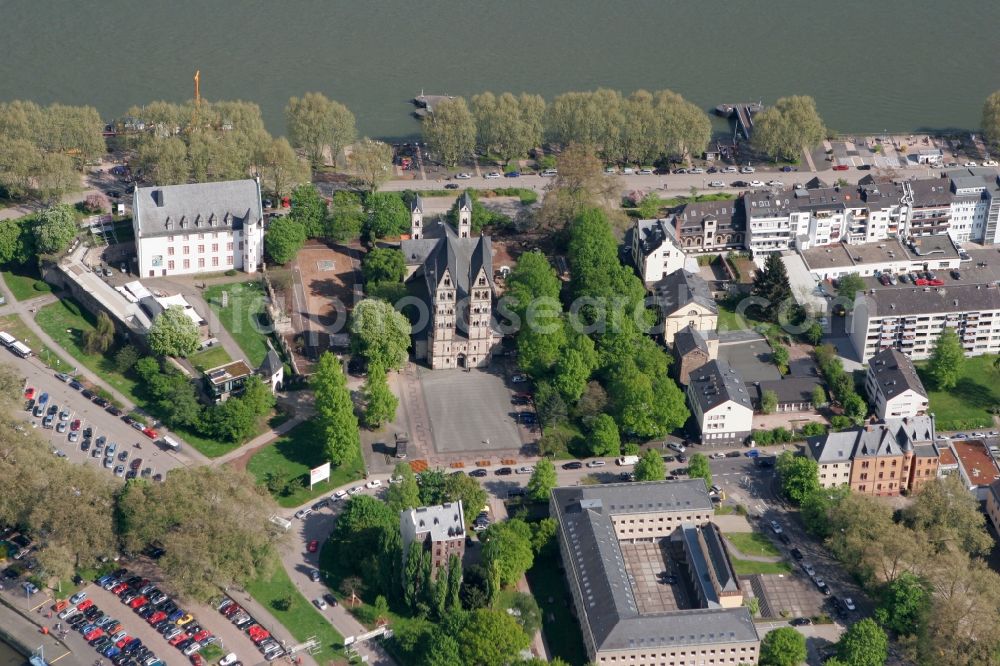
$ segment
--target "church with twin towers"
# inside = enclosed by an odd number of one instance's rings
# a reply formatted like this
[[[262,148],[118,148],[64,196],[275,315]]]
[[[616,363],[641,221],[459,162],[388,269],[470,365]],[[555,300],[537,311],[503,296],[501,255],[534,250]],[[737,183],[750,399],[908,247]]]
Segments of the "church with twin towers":
[[[488,366],[501,338],[495,328],[492,316],[495,287],[493,276],[493,254],[491,238],[485,235],[472,235],[473,200],[467,192],[458,199],[455,227],[442,215],[424,217],[424,201],[418,195],[410,205],[411,225],[410,238],[400,241],[407,269],[406,281],[426,304],[428,316],[425,328],[414,332],[414,346],[416,358],[427,362],[431,369],[466,368],[480,368]]]

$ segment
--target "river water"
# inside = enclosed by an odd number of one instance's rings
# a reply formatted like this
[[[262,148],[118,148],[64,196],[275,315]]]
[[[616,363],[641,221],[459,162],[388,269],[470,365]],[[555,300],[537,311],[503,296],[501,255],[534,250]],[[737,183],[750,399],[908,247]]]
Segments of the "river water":
[[[27,660],[15,650],[0,639],[0,666],[21,666],[25,664]]]
[[[978,127],[983,99],[1000,86],[1000,52],[996,40],[1000,3],[996,0],[837,0],[770,0],[753,2],[732,0],[510,0],[499,2],[449,0],[295,0],[176,0],[154,3],[114,0],[92,2],[0,0],[4,46],[0,77],[0,99],[24,98],[96,106],[107,119],[121,114],[130,105],[160,99],[177,101],[193,97],[193,73],[201,69],[202,96],[212,99],[240,98],[259,102],[271,132],[284,133],[283,108],[290,96],[316,89],[348,105],[356,113],[360,132],[383,137],[407,135],[418,130],[405,101],[420,92],[470,95],[484,90],[540,93],[549,98],[561,92],[607,86],[622,90],[671,88],[707,109],[724,102],[774,99],[787,94],[812,94],[829,127],[844,132]]]

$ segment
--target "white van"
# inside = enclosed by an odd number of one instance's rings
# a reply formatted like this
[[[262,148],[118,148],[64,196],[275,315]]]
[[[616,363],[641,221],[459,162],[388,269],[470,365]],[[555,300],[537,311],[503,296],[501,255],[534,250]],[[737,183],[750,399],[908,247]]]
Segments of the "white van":
[[[287,531],[291,527],[292,523],[288,520],[277,515],[272,515],[269,521]]]
[[[616,461],[617,466],[627,466],[634,465],[639,462],[639,456],[633,455],[620,456]]]
[[[683,444],[677,443],[668,443],[668,447],[676,452],[681,454],[685,453],[686,449]]]

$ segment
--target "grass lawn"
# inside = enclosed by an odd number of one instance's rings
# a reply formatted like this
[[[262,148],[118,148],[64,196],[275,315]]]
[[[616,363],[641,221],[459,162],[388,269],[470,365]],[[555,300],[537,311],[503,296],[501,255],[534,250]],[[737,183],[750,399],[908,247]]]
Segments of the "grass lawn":
[[[40,339],[25,323],[19,315],[7,315],[0,318],[0,329],[12,335],[29,346],[37,357],[50,368],[66,371],[73,369],[73,363],[67,363],[68,359],[61,356],[42,343]]]
[[[785,574],[790,573],[792,569],[788,563],[784,561],[774,563],[732,559],[732,562],[735,573],[740,576],[744,576],[756,574]]]
[[[259,282],[251,282],[214,285],[205,290],[204,296],[209,305],[246,355],[253,367],[259,367],[267,352],[266,341],[270,328],[266,323],[263,288]],[[222,308],[222,292],[228,292],[228,305]]]
[[[21,301],[28,300],[51,292],[51,286],[43,281],[36,271],[26,267],[11,267],[1,271],[4,281],[16,300]]]
[[[532,593],[542,612],[543,624],[542,630],[553,657],[558,656],[570,664],[583,664],[587,662],[586,653],[580,626],[571,609],[573,604],[565,577],[559,566],[559,553],[557,548],[553,553],[536,558],[532,567],[526,574]]]
[[[72,298],[65,298],[45,306],[36,313],[36,321],[43,330],[71,356],[136,404],[142,404],[135,396],[136,381],[118,372],[113,365],[112,358],[118,347],[114,347],[105,355],[87,353],[83,340],[86,332],[94,329],[94,320],[91,314],[85,310]]]
[[[307,482],[309,470],[327,461],[326,453],[322,443],[322,434],[316,421],[307,421],[297,426],[271,444],[263,448],[250,459],[247,469],[258,481],[264,481],[268,472],[285,475],[290,479],[300,478]],[[332,469],[330,479],[315,485],[312,491],[305,485],[300,486],[291,494],[275,498],[279,505],[285,507],[294,507],[320,495],[327,494],[343,484],[362,478],[363,467],[360,454],[354,464]]]
[[[917,364],[918,373],[929,393],[930,411],[934,413],[938,430],[942,431],[955,430],[965,430],[992,427],[993,421],[990,409],[1000,403],[1000,374],[992,365],[997,358],[994,354],[965,358],[956,387],[946,391],[938,390],[933,380],[926,371],[926,362]]]
[[[755,532],[749,533],[725,533],[725,538],[729,540],[735,547],[738,550],[745,555],[756,556],[767,556],[776,557],[781,555],[780,552],[767,537],[762,534]]]
[[[188,360],[198,369],[203,372],[208,369],[215,368],[233,361],[222,345],[218,345],[193,354]]]
[[[246,585],[247,592],[259,603],[266,607],[271,614],[286,628],[297,641],[303,642],[313,635],[317,638],[321,646],[319,663],[324,663],[335,654],[339,654],[343,647],[343,638],[318,611],[294,586],[280,562],[276,557],[271,574],[257,579]],[[287,610],[279,610],[275,602],[288,597],[291,601]]]
[[[718,331],[746,330],[760,326],[771,327],[770,323],[753,318],[750,314],[757,314],[757,311],[752,308],[742,314],[737,313],[729,301],[717,302],[719,312],[718,319]]]

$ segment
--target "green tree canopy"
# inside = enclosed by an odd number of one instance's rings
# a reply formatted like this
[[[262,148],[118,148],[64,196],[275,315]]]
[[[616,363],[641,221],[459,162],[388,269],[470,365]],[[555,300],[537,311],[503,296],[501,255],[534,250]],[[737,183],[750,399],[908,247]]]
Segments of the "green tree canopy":
[[[336,242],[346,242],[359,238],[365,221],[365,214],[359,197],[355,193],[344,191],[337,191],[333,196],[329,215],[326,222],[325,236]]]
[[[542,120],[545,110],[545,103],[541,96],[522,94],[519,98],[508,92],[496,97],[491,91],[471,97],[471,111],[475,121],[477,140],[481,150],[486,154],[494,154],[506,162],[525,155],[530,149],[542,145]]]
[[[776,392],[772,390],[764,390],[761,395],[760,406],[760,411],[764,414],[770,414],[774,412],[777,406],[778,400]]]
[[[102,310],[98,315],[95,328],[85,332],[84,337],[84,345],[86,350],[90,353],[103,355],[110,348],[114,341],[115,330],[114,325],[107,313]]]
[[[405,316],[395,310],[391,304],[379,299],[364,299],[356,305],[352,313],[351,326],[353,352],[363,355],[370,365],[376,365],[387,370],[396,370],[402,368],[407,361],[410,342],[410,325]]]
[[[984,104],[981,124],[984,137],[993,147],[1000,147],[1000,91],[997,91],[988,96]]]
[[[595,457],[603,457],[616,456],[621,453],[621,440],[617,425],[612,417],[607,414],[598,414],[590,423],[591,430],[589,438],[590,454]]]
[[[327,203],[320,195],[316,187],[311,182],[297,186],[292,190],[290,216],[304,227],[306,238],[316,238],[323,235],[327,210]]]
[[[369,242],[377,238],[383,238],[409,232],[410,228],[410,216],[404,203],[398,194],[385,192],[375,192],[368,195],[366,200],[367,214],[363,227],[364,236]]]
[[[401,251],[395,248],[376,248],[370,250],[364,257],[362,264],[362,274],[366,284],[380,282],[402,282],[405,274],[405,259]]]
[[[512,309],[522,315],[535,300],[543,298],[558,302],[561,288],[561,283],[554,269],[541,251],[535,250],[525,253],[520,256],[516,265],[507,279],[507,288],[504,295],[504,299],[511,304]]]
[[[792,627],[780,627],[767,633],[761,642],[759,663],[763,666],[797,666],[807,658],[807,649],[805,636]]]
[[[493,666],[499,664],[511,663],[523,649],[527,648],[530,643],[530,639],[516,619],[511,615],[502,610],[479,609],[469,612],[456,637],[463,664],[470,666]]]
[[[791,302],[792,294],[785,266],[782,261],[779,253],[771,253],[766,257],[764,269],[755,274],[752,289],[752,294],[767,301],[767,304],[760,306],[769,320],[777,321],[779,311]]]
[[[479,511],[488,504],[489,497],[485,489],[474,478],[464,475],[450,475],[445,478],[443,485],[445,501],[450,502],[461,501],[464,508],[465,517],[467,524],[471,525]]]
[[[973,555],[986,553],[995,544],[986,530],[986,519],[979,506],[979,502],[973,494],[962,492],[962,481],[953,475],[948,475],[928,481],[921,485],[912,502],[903,512],[903,519],[906,525],[922,534],[924,541],[929,548],[944,553],[963,551]]]
[[[797,504],[801,504],[806,497],[819,490],[818,465],[815,460],[804,456],[795,455],[792,451],[784,451],[777,457],[776,468],[780,481],[783,494],[789,499]]]
[[[548,458],[542,458],[536,463],[535,468],[527,485],[527,493],[528,497],[535,501],[543,502],[548,501],[551,490],[557,485],[557,479],[555,466]]]
[[[195,352],[200,347],[200,335],[197,324],[187,315],[181,306],[171,306],[157,315],[153,322],[148,335],[148,342],[151,350],[158,355],[185,357]]]
[[[40,214],[34,227],[35,241],[38,252],[46,254],[55,254],[66,250],[78,233],[78,229],[74,211],[69,205],[61,204],[44,209]]]
[[[434,157],[447,166],[453,166],[463,159],[472,157],[476,141],[476,126],[474,118],[463,98],[457,97],[438,102],[433,109],[433,113],[424,119],[422,123],[423,138]]]
[[[666,475],[665,465],[659,453],[653,449],[649,449],[642,454],[638,463],[635,464],[634,470],[636,481],[661,481],[665,479]]]
[[[306,240],[306,231],[305,226],[289,215],[272,218],[264,237],[264,245],[268,257],[277,264],[285,264],[294,259]]]
[[[503,522],[494,523],[486,530],[482,553],[483,561],[487,568],[496,565],[502,585],[514,585],[532,565],[534,560],[531,537],[531,530],[527,523],[518,519],[513,519]]]
[[[689,478],[702,478],[705,482],[707,488],[713,484],[711,471],[708,458],[703,453],[694,453],[689,457],[688,472]]]
[[[364,139],[353,146],[349,158],[350,166],[355,174],[369,191],[375,191],[393,176],[392,163],[392,147],[385,143],[365,137]]]
[[[400,463],[395,466],[394,476],[402,480],[397,483],[390,484],[386,494],[386,502],[395,513],[407,509],[418,507],[420,504],[419,487],[416,481],[416,477],[408,463]]]
[[[965,359],[964,352],[960,341],[954,329],[949,327],[944,327],[933,349],[927,368],[929,374],[933,379],[938,390],[948,390],[956,387]]]
[[[370,365],[363,390],[366,403],[365,418],[366,425],[370,428],[377,429],[383,424],[394,420],[398,406],[398,400],[389,387],[385,371],[379,365]]]
[[[324,164],[325,151],[329,149],[334,165],[342,149],[354,140],[356,133],[355,117],[347,107],[337,102],[329,100],[322,93],[313,92],[305,94],[302,98],[292,97],[285,110],[290,140],[295,147],[303,149],[315,168]]]
[[[285,137],[274,138],[261,149],[259,158],[261,167],[262,186],[279,198],[288,194],[293,187],[309,180],[310,175],[308,165],[302,162]]]
[[[864,281],[857,273],[850,273],[840,278],[837,287],[837,292],[838,296],[847,301],[850,308],[853,305],[857,292],[863,292],[866,288]]]
[[[334,354],[325,351],[320,357],[311,381],[317,418],[324,432],[324,444],[332,463],[337,466],[355,461],[360,453],[360,445],[357,419],[354,412],[354,406],[340,362]]]
[[[923,629],[932,603],[930,586],[913,573],[904,572],[883,589],[879,605],[875,612],[875,617],[879,623],[900,635],[919,635]]]
[[[808,96],[793,96],[778,99],[774,106],[764,110],[755,116],[752,142],[755,149],[777,159],[797,160],[803,149],[810,149],[821,143],[826,134],[826,129],[816,109],[815,100]]]
[[[884,666],[888,657],[888,638],[882,628],[874,620],[866,618],[850,625],[837,644],[838,657],[851,666]]]

